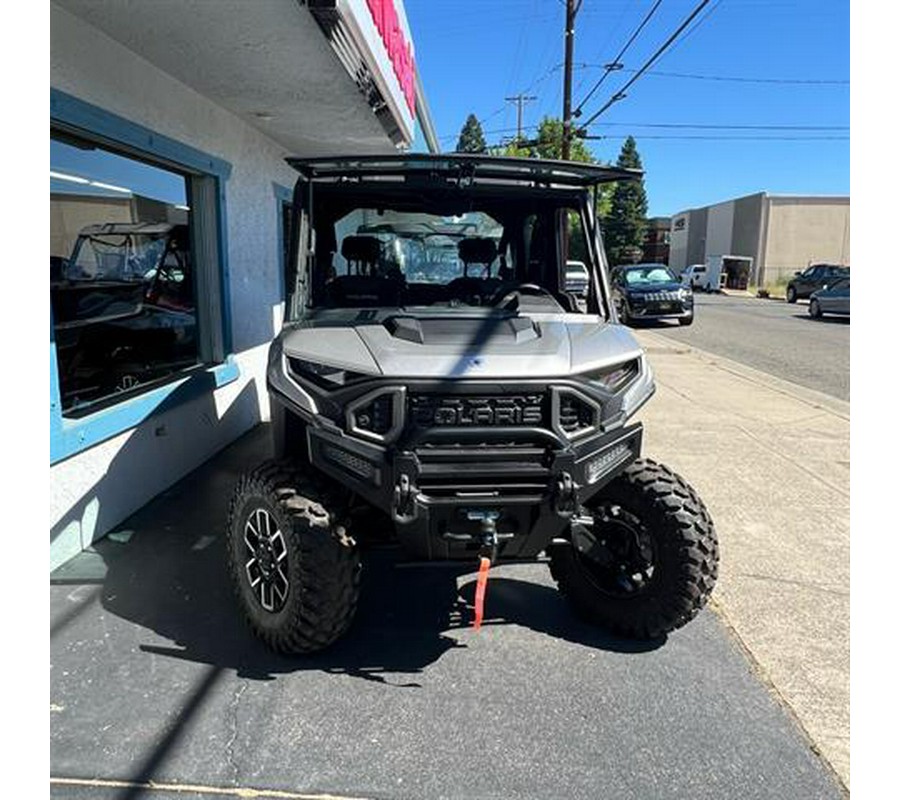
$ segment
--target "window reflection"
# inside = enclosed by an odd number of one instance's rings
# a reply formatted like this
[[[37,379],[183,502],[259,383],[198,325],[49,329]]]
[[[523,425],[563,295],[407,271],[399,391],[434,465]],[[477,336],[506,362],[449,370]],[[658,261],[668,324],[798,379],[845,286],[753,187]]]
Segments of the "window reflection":
[[[51,300],[63,412],[73,416],[141,391],[198,363],[195,280],[192,268],[187,177],[72,136],[51,132]]]

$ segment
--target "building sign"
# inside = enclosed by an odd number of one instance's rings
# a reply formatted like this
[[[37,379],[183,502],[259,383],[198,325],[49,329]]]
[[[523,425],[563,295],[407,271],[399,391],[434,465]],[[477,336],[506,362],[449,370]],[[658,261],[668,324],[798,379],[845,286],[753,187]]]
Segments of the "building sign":
[[[380,34],[402,92],[411,113],[415,117],[415,72],[412,45],[404,34],[393,0],[366,0],[377,30]]]
[[[416,80],[414,48],[402,0],[306,0],[309,10],[328,38],[332,47],[394,143],[400,147],[409,147],[414,139],[416,111]]]
[[[686,224],[686,217],[680,217],[674,220],[673,228],[676,232],[684,229]]]

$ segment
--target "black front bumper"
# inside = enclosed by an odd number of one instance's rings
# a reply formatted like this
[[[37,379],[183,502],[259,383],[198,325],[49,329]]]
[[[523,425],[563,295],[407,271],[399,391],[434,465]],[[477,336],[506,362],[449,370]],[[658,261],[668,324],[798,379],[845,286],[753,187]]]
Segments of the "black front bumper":
[[[594,433],[576,442],[566,441],[553,432],[537,428],[470,427],[421,431],[385,446],[361,440],[317,419],[306,427],[310,463],[393,517],[401,543],[412,556],[422,559],[471,559],[482,549],[485,526],[493,528],[499,541],[498,554],[501,559],[527,559],[536,557],[554,537],[562,534],[581,506],[641,453],[642,425]]]
[[[630,316],[634,319],[660,320],[667,319],[681,319],[693,317],[693,304],[675,300],[671,301],[653,301],[641,303],[635,303],[628,299],[628,309]]]

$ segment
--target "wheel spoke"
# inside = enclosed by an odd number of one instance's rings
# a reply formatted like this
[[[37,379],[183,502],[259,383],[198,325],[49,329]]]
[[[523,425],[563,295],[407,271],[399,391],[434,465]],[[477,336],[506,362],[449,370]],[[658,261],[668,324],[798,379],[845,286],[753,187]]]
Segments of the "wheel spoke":
[[[263,608],[268,611],[274,611],[274,593],[271,585],[265,582],[260,583],[260,598]]]
[[[264,537],[268,538],[268,514],[262,509],[258,509],[256,513],[257,530],[258,530],[260,538]]]

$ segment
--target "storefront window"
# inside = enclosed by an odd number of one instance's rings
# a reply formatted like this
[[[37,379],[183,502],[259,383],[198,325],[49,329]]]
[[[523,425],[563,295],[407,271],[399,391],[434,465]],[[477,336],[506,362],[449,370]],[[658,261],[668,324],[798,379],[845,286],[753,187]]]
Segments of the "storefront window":
[[[51,130],[50,200],[51,216],[50,248],[51,264],[50,287],[62,411],[65,416],[79,416],[168,380],[200,362],[195,278],[191,240],[190,177],[65,132]]]

